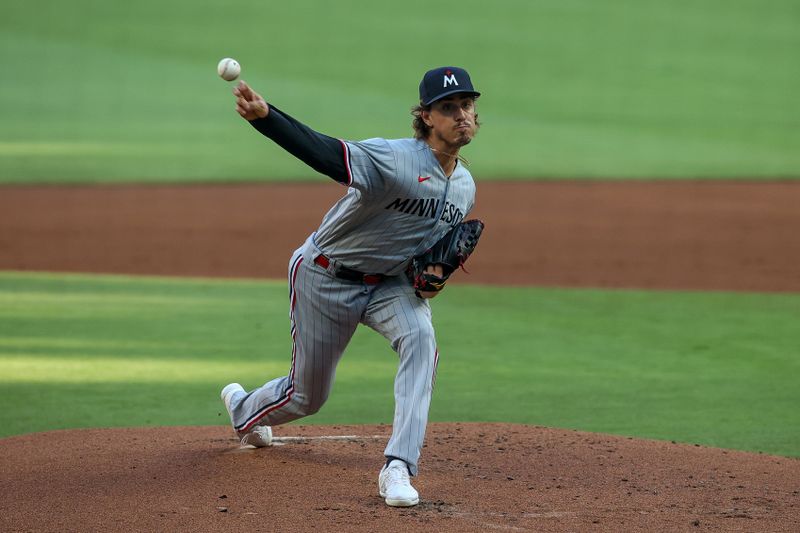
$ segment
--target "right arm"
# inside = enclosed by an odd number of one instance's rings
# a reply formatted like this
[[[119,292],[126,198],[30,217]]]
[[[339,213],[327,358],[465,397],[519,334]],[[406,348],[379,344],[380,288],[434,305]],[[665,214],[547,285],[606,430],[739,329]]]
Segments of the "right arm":
[[[271,139],[287,151],[317,171],[330,177],[336,181],[346,185],[350,184],[351,179],[346,158],[348,154],[342,141],[317,132],[294,119],[285,113],[270,105],[257,93],[250,88],[243,80],[232,90],[237,98],[237,112],[261,133]]]

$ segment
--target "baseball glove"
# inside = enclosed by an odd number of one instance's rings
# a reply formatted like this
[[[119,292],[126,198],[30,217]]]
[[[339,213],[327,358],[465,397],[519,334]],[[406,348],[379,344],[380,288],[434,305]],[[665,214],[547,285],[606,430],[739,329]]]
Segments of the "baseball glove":
[[[440,240],[425,252],[413,258],[407,268],[406,273],[418,297],[422,297],[420,292],[438,292],[442,289],[453,272],[464,264],[473,252],[477,244],[484,227],[484,222],[474,219],[460,223],[452,229]],[[441,277],[424,271],[428,266],[440,264],[444,273]]]

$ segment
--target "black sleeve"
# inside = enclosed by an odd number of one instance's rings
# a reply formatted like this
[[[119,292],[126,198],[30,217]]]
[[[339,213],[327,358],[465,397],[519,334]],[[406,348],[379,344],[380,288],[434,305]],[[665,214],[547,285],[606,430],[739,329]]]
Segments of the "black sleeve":
[[[269,112],[266,118],[249,121],[254,128],[293,155],[317,171],[330,177],[336,181],[345,184],[349,184],[349,179],[345,159],[345,149],[342,141],[317,132],[301,123],[269,104]]]

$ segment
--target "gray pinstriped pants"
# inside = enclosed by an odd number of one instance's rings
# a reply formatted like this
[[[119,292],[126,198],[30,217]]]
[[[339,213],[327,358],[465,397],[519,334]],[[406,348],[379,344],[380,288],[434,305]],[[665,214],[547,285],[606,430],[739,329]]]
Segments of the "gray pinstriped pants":
[[[375,286],[339,279],[313,261],[319,253],[310,238],[293,255],[289,265],[291,332],[293,340],[292,360],[289,374],[271,381],[246,395],[233,409],[234,425],[238,431],[245,432],[256,425],[279,425],[317,412],[327,399],[335,377],[336,366],[359,323],[365,324],[385,337],[399,356],[399,365],[394,384],[395,408],[392,434],[384,454],[400,458],[408,463],[412,475],[416,475],[419,456],[423,444],[438,358],[429,302],[418,298],[404,276],[390,277]]]

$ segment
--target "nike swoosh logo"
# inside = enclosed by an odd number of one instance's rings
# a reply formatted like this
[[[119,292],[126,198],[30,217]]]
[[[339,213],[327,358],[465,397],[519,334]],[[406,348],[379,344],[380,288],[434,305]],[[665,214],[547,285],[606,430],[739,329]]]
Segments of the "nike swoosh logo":
[[[418,181],[421,183],[425,181],[430,179],[430,176],[425,177],[421,176],[418,176]]]

